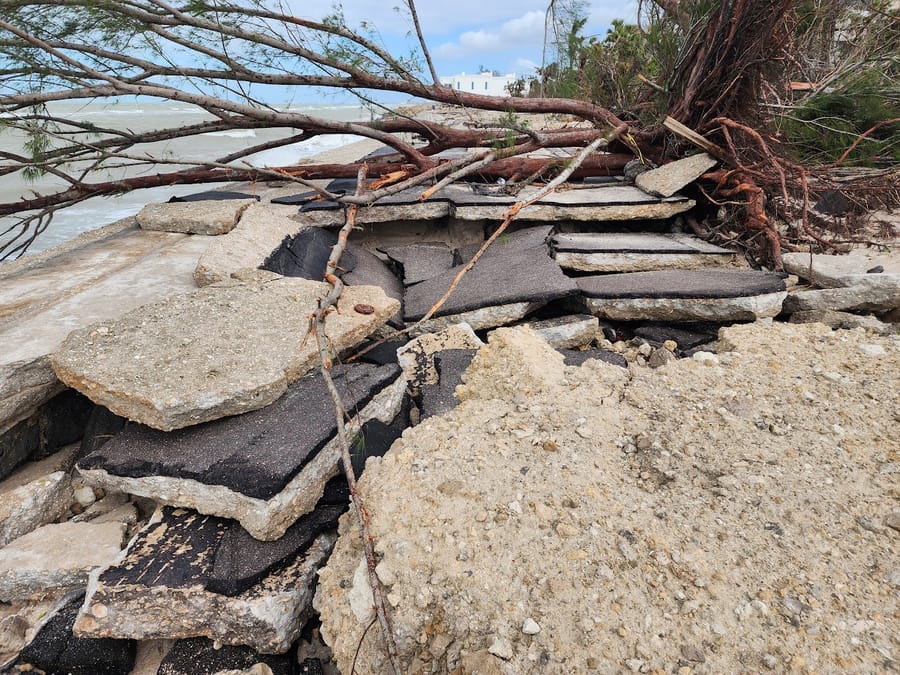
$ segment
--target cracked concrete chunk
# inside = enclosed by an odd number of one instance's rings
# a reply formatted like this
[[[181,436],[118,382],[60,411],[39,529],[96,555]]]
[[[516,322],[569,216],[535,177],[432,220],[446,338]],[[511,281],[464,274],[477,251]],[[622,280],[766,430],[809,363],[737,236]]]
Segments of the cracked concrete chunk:
[[[900,274],[871,274],[853,278],[852,285],[816,290],[799,291],[791,293],[784,302],[785,311],[791,313],[799,311],[824,310],[849,311],[889,311],[900,306]]]
[[[98,450],[78,462],[79,469],[87,481],[107,489],[153,498],[158,502],[193,508],[201,512],[236,519],[257,539],[277,540],[294,521],[314,507],[329,479],[336,474],[340,451],[335,438],[337,429],[331,399],[322,376],[315,371],[292,385],[284,396],[263,409],[168,433],[132,424]],[[335,383],[348,410],[358,412],[353,424],[375,419],[390,424],[400,408],[406,386],[396,365],[376,366],[361,364],[346,368],[343,375],[335,368]]]
[[[221,235],[230,232],[237,224],[243,212],[250,206],[256,203],[256,199],[241,199],[239,200],[214,200],[148,204],[137,214],[136,219],[141,228],[145,230],[202,235]]]
[[[73,445],[43,460],[22,466],[0,484],[0,547],[40,526],[55,521],[66,512],[72,499],[72,490],[70,470],[74,462],[74,457],[77,446]]]
[[[56,471],[10,490],[6,490],[0,484],[0,547],[43,525],[53,522],[65,514],[72,499],[71,477],[66,471]]]
[[[696,237],[680,234],[630,233],[575,233],[555,235],[554,240],[554,256],[561,268],[581,271],[606,272],[630,272],[669,269],[686,269],[725,266],[735,258],[733,252],[707,243]]]
[[[234,273],[242,269],[255,268],[275,250],[286,237],[294,236],[304,226],[291,218],[295,211],[292,207],[268,203],[254,203],[249,206],[234,229],[226,234],[213,238],[207,250],[200,256],[193,273],[197,285],[204,286],[228,279]]]
[[[365,285],[370,286],[376,286],[382,289],[388,297],[402,303],[403,295],[403,286],[399,279],[384,261],[367,249],[350,241],[347,247],[347,252],[355,256],[356,264],[352,271],[345,272],[342,276],[344,283],[349,286]],[[402,307],[390,318],[389,323],[396,328],[403,328]]]
[[[784,281],[780,275],[773,273],[739,270],[665,270],[661,271],[588,276],[578,278],[577,283],[583,294],[586,307],[593,314],[615,320],[724,321],[752,320],[776,316],[780,311],[786,294]]]
[[[125,523],[109,522],[97,524],[88,522],[83,523],[67,522],[58,524],[45,525],[15,540],[0,550],[0,600],[7,602],[52,589],[64,591],[75,589],[86,584],[90,571],[108,564],[120,551],[125,530]]]
[[[671,197],[678,191],[695,180],[718,163],[718,160],[706,153],[699,153],[641,173],[635,179],[635,185],[647,193],[661,197]]]
[[[477,398],[492,398],[512,400],[535,391],[548,390],[561,384],[564,357],[534,331],[526,327],[499,328],[490,334],[487,345],[479,350],[462,379],[464,383],[456,388],[456,395],[462,401]]]
[[[546,340],[548,344],[556,349],[569,349],[589,345],[594,339],[599,329],[599,319],[591,315],[579,314],[532,322],[524,323]]]
[[[188,510],[164,507],[159,510],[112,565],[91,575],[85,600],[75,624],[75,631],[79,636],[142,639],[207,637],[225,644],[249,646],[263,653],[284,653],[299,635],[308,615],[317,571],[330,552],[335,539],[333,534],[320,534],[310,546],[282,568],[272,572],[250,588],[235,596],[228,596],[210,591],[207,587],[216,549],[227,526],[227,521]]]
[[[426,333],[412,340],[397,350],[397,357],[405,378],[415,390],[426,384],[434,384],[438,382],[438,373],[435,367],[435,355],[448,349],[477,349],[485,345],[468,324],[462,323],[450,326],[443,330],[435,333]]]
[[[4,317],[0,329],[0,427],[0,432],[28,417],[42,404],[64,389],[50,367],[49,355],[56,351],[70,331],[99,321],[116,317],[144,303],[157,301],[173,293],[186,292],[197,287],[191,275],[198,256],[209,244],[209,238],[139,230],[132,217],[96,232],[85,234],[61,248],[0,266],[0,316]]]
[[[297,379],[318,362],[316,339],[307,339],[310,315],[329,286],[325,283],[277,276],[269,272],[249,271],[244,281],[230,280],[136,309],[117,320],[106,321],[71,333],[51,360],[58,378],[123,417],[163,430],[172,430],[264,407],[283,394],[289,383]],[[325,331],[332,349],[337,352],[354,345],[383,324],[399,307],[399,302],[388,298],[380,288],[357,286],[345,289],[337,309],[325,319]],[[370,305],[375,311],[366,315],[353,310],[356,304]]]
[[[900,258],[894,253],[884,253],[876,249],[866,249],[858,248],[845,255],[812,254],[799,252],[785,252],[782,256],[785,270],[790,273],[809,280],[823,288],[835,288],[854,285],[859,282],[884,276],[892,276],[896,278],[900,273]],[[877,274],[867,274],[868,270],[879,267],[884,271]]]

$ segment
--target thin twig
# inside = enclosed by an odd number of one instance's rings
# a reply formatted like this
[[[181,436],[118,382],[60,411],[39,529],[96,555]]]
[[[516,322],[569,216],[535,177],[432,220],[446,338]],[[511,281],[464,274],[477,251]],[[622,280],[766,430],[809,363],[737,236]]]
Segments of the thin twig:
[[[396,645],[380,582],[375,571],[376,564],[374,539],[369,526],[369,517],[359,492],[350,454],[350,444],[345,427],[346,410],[330,372],[332,364],[328,351],[324,327],[325,317],[330,311],[334,311],[343,289],[343,283],[336,273],[350,233],[355,225],[358,205],[351,205],[347,211],[344,224],[339,233],[338,241],[332,249],[325,271],[325,279],[331,286],[328,292],[319,299],[318,306],[311,319],[315,332],[320,358],[320,371],[332,398],[337,425],[337,433],[341,454],[341,465],[350,490],[352,505],[359,523],[377,617],[382,629],[388,656],[393,672],[398,675],[402,672]],[[365,189],[366,164],[362,163],[357,178],[357,195]]]
[[[526,199],[517,201],[506,210],[503,215],[504,220],[494,233],[489,237],[466,265],[457,274],[444,294],[429,310],[423,317],[406,330],[412,330],[432,318],[437,311],[443,306],[455,290],[463,277],[477,262],[490,245],[506,230],[509,225],[518,215],[521,210],[544,198],[552,192],[570,176],[584,161],[591,154],[600,148],[608,145],[609,141],[621,133],[627,132],[627,124],[617,128],[606,137],[601,137],[596,139],[582,150],[562,172],[536,193]]]
[[[434,85],[440,86],[440,79],[434,65],[425,39],[421,29],[414,0],[407,0],[407,2],[421,48],[425,56]]]
[[[488,165],[496,159],[496,154],[493,152],[489,152],[476,159],[471,163],[466,165],[454,172],[448,175],[424,191],[419,197],[419,201],[425,201],[441,188],[452,183],[461,178],[471,174]]]

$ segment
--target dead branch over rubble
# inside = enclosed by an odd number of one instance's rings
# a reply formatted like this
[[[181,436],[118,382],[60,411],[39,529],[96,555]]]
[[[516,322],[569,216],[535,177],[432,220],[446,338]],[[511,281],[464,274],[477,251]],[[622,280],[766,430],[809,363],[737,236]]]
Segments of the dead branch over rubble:
[[[324,329],[324,320],[328,313],[335,311],[343,289],[343,283],[336,273],[350,233],[355,225],[358,206],[352,204],[347,211],[344,224],[340,231],[338,241],[333,248],[326,266],[325,280],[331,285],[330,291],[319,299],[318,308],[310,319],[310,329],[315,335],[320,358],[320,370],[333,401],[337,427],[337,435],[341,453],[341,465],[350,490],[352,508],[356,515],[362,536],[370,585],[375,603],[376,615],[380,624],[389,660],[396,675],[402,672],[383,590],[376,573],[375,542],[369,526],[369,517],[357,483],[350,452],[350,440],[345,428],[346,408],[331,376],[332,359]],[[364,163],[360,168],[357,177],[357,195],[362,192],[367,171]]]
[[[830,247],[839,227],[808,208],[818,192],[835,189],[861,203],[895,204],[896,174],[881,174],[876,182],[835,183],[829,171],[898,127],[896,115],[849,136],[838,161],[814,165],[796,161],[771,127],[773,97],[782,108],[790,81],[814,74],[796,49],[821,33],[815,44],[831,44],[818,61],[834,60],[835,45],[798,0],[644,2],[643,55],[664,69],[652,80],[639,70],[631,74],[642,91],[636,107],[645,110],[654,96],[670,117],[695,133],[692,143],[668,134],[660,121],[617,112],[618,100],[579,100],[577,86],[570,97],[485,96],[440,86],[412,1],[405,7],[416,30],[413,46],[429,66],[424,72],[414,60],[391,55],[364,29],[351,28],[339,11],[320,21],[294,16],[257,2],[193,2],[182,7],[158,0],[96,4],[90,0],[0,0],[0,110],[3,128],[25,139],[27,152],[0,151],[0,175],[54,175],[63,183],[60,189],[0,205],[0,216],[23,214],[5,230],[0,258],[21,255],[57,211],[93,197],[164,185],[259,180],[278,175],[304,181],[357,175],[359,164],[252,168],[241,161],[260,151],[328,134],[348,134],[380,141],[397,152],[369,165],[372,176],[405,172],[407,185],[433,185],[452,174],[458,179],[523,183],[548,174],[554,161],[530,156],[544,148],[570,148],[571,156],[627,122],[627,130],[603,152],[585,158],[571,176],[620,175],[630,158],[661,164],[691,152],[698,137],[717,150],[724,167],[700,186],[708,207],[724,206],[735,235],[751,248],[753,259],[779,267],[781,248]],[[373,113],[389,113],[372,122],[338,122],[270,106],[252,97],[253,85],[325,87],[352,91],[371,104],[372,92],[391,91],[466,110],[503,112],[492,124],[474,120],[466,127],[417,119],[373,106]],[[122,97],[130,94],[189,104],[210,115],[211,121],[136,134],[126,129],[96,128],[48,108],[58,102]],[[294,134],[200,163],[149,157],[143,150],[147,143],[190,137],[217,129],[294,129]],[[582,80],[591,78],[592,56],[607,43],[587,42],[573,30],[572,39],[585,50],[570,65]],[[573,121],[555,129],[528,129],[518,115],[550,114]],[[494,152],[492,162],[476,151],[468,161],[451,163],[438,153],[456,148]],[[886,38],[867,55],[886,62],[892,75],[897,69],[889,54],[897,36]],[[847,69],[817,67],[823,81],[838,82]],[[864,19],[890,23],[890,14],[875,4]],[[829,12],[833,34],[841,10],[825,1],[815,12]],[[719,227],[714,216],[699,214],[710,234]],[[165,50],[180,54],[190,66],[176,66]],[[540,75],[560,74],[560,63]],[[122,176],[108,178],[113,166]],[[349,204],[360,197],[339,197]]]

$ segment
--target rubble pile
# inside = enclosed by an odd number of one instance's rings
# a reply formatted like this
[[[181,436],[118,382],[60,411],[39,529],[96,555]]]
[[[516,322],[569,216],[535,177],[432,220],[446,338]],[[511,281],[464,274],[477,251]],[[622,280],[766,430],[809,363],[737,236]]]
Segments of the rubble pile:
[[[712,629],[703,602],[724,602],[726,580],[701,567],[708,532],[692,544],[665,540],[679,511],[714,530],[712,522],[662,492],[672,480],[685,492],[733,488],[701,468],[726,461],[708,455],[738,417],[759,428],[762,457],[735,456],[733,461],[795,469],[777,460],[785,435],[805,422],[763,405],[738,381],[722,402],[684,396],[701,382],[742,377],[749,358],[775,360],[756,350],[717,355],[742,334],[735,321],[832,350],[845,333],[861,341],[847,369],[871,369],[870,388],[898,352],[892,321],[900,304],[900,270],[808,254],[785,255],[786,274],[747,269],[732,252],[684,233],[682,217],[694,203],[677,192],[711,165],[708,156],[645,173],[638,184],[577,182],[530,207],[492,246],[478,253],[514,199],[493,186],[450,185],[421,202],[418,190],[398,193],[360,211],[360,224],[338,270],[348,287],[325,323],[333,377],[346,407],[343,422],[356,440],[352,455],[373,511],[383,557],[378,572],[398,617],[398,637],[411,672],[579,672],[728,663],[743,633],[730,621]],[[339,520],[350,502],[339,468],[338,423],[318,362],[319,345],[309,327],[343,209],[289,187],[271,187],[260,196],[245,187],[161,205],[64,248],[0,270],[0,456],[0,658],[11,671],[103,673],[295,672],[329,657],[312,627],[321,615],[323,633],[345,673],[359,644],[362,671],[383,672],[376,633],[361,641],[371,615],[350,519]],[[653,402],[665,387],[674,400],[728,421],[710,440],[666,445],[664,429],[683,429],[671,405]],[[645,592],[653,626],[680,615],[679,630],[698,632],[680,646],[651,638],[620,591],[645,581],[667,597]],[[799,622],[825,602],[817,589],[797,599],[775,582],[753,589],[749,572],[737,582],[744,615],[760,614],[753,603],[797,602]],[[855,396],[862,382],[855,372],[822,370],[814,375]],[[887,648],[888,616],[865,629],[871,649]],[[850,454],[857,429],[835,415],[835,441]],[[880,538],[894,536],[880,506],[862,515]],[[549,599],[573,603],[575,595],[590,598],[594,609],[573,605],[563,625]],[[773,317],[854,329],[831,335],[823,327],[767,326]],[[874,585],[897,582],[888,550]],[[643,510],[664,514],[638,529],[627,514]],[[604,653],[597,635],[631,630]],[[793,527],[774,505],[769,519],[784,533]],[[896,464],[896,447],[877,454],[882,467]],[[331,192],[356,190],[352,180],[329,186]],[[458,274],[475,254],[481,257],[463,277]],[[810,415],[825,394],[815,388]],[[456,291],[433,312],[449,285]],[[409,333],[378,342],[399,327]],[[690,470],[673,466],[694,455]]]

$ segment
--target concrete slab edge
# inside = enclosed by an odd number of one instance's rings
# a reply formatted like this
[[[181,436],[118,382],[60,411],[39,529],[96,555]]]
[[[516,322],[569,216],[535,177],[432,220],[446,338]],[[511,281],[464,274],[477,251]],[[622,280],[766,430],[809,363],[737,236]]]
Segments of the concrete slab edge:
[[[762,295],[728,298],[669,299],[665,298],[609,299],[583,298],[586,309],[597,316],[614,320],[703,321],[751,321],[762,318],[772,318],[782,311],[782,304],[787,296],[786,290]]]

